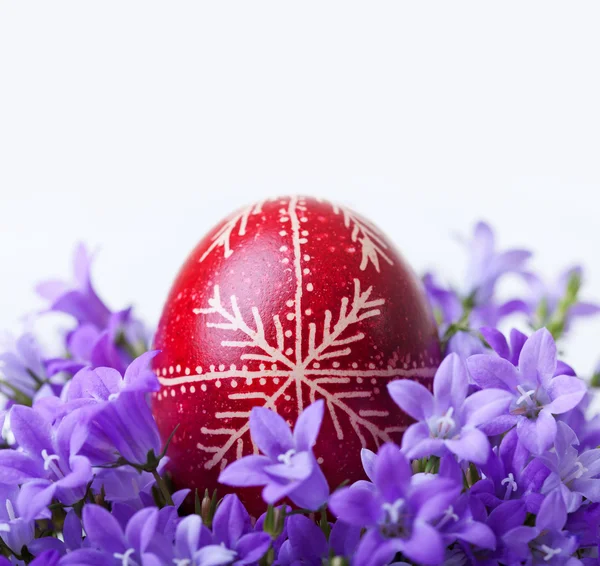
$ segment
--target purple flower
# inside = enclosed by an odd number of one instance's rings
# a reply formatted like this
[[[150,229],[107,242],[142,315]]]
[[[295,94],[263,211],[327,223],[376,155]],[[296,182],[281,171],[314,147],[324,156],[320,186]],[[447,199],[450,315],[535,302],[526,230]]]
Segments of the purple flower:
[[[539,458],[551,472],[542,486],[542,493],[547,494],[556,490],[560,492],[566,504],[569,513],[578,509],[582,503],[583,497],[593,502],[600,502],[600,449],[587,450],[579,454],[576,448],[579,442],[573,430],[564,423],[559,421],[553,450],[546,453]]]
[[[15,404],[10,413],[11,428],[20,450],[5,449],[0,451],[0,482],[11,485],[22,484],[17,503],[21,516],[28,520],[48,514],[47,507],[55,497],[68,506],[83,498],[86,484],[92,479],[91,464],[87,458],[78,454],[87,436],[87,430],[80,422],[80,416],[76,411],[65,417],[55,429],[35,409]]]
[[[19,392],[32,399],[34,394],[47,379],[47,375],[39,345],[33,335],[24,333],[12,346],[9,351],[0,354],[0,392],[10,399],[17,397]]]
[[[159,433],[146,397],[147,392],[158,390],[159,384],[155,374],[149,369],[149,363],[156,352],[147,352],[132,362],[127,369],[123,377],[113,368],[84,369],[77,373],[69,384],[66,395],[67,403],[81,408],[89,423],[90,435],[83,450],[95,465],[102,465],[115,460],[121,457],[131,464],[146,465],[150,450],[156,456],[160,452],[161,444]]]
[[[365,527],[369,530],[362,539],[354,559],[356,564],[373,566],[387,564],[397,552],[401,552],[412,560],[425,564],[437,564],[442,561],[445,545],[442,537],[433,525],[443,516],[455,502],[462,488],[451,480],[428,475],[414,478],[409,462],[396,445],[386,444],[380,448],[373,467],[374,484],[369,489],[362,484],[338,490],[330,497],[330,508],[339,520],[358,527]]]
[[[92,285],[90,275],[91,257],[84,246],[80,243],[75,250],[74,263],[74,283],[69,283],[55,280],[47,281],[37,286],[37,292],[51,303],[49,310],[66,313],[72,316],[81,324],[90,323],[100,329],[106,328],[109,323],[111,312],[97,295]]]
[[[239,566],[257,563],[268,550],[271,542],[270,536],[263,532],[252,532],[251,524],[249,515],[237,496],[233,495],[226,495],[217,509],[213,521],[212,533],[202,524],[199,516],[190,516],[185,518],[176,529],[174,564],[197,566],[224,566],[228,565]]]
[[[287,521],[288,540],[284,542],[278,555],[278,563],[282,566],[298,566],[302,565],[321,566],[324,560],[332,556],[340,556],[350,558],[358,545],[362,528],[338,521],[333,525],[328,541],[320,527],[307,517],[300,515],[292,515]]]
[[[536,527],[524,526],[518,526],[506,533],[505,538],[511,541],[512,556],[531,565],[568,566],[578,566],[582,564],[578,559],[572,556],[577,549],[578,543],[576,538],[563,530],[567,519],[567,513],[565,505],[560,492],[554,492],[545,499],[536,518]]]
[[[557,281],[549,285],[536,275],[532,273],[523,274],[530,288],[530,296],[527,301],[528,307],[531,314],[535,315],[537,325],[542,326],[558,318],[563,325],[563,329],[566,330],[574,318],[594,315],[600,313],[600,306],[595,304],[581,301],[577,298],[583,275],[582,267],[576,266],[561,273]],[[565,309],[565,312],[560,312],[561,307]]]
[[[63,556],[68,552],[77,550],[87,545],[87,541],[83,541],[83,529],[81,521],[73,509],[69,509],[63,523],[62,534],[62,539],[47,536],[33,540],[28,546],[28,549],[35,557],[45,552],[52,550]]]
[[[485,304],[492,298],[498,278],[507,273],[519,273],[523,271],[524,265],[531,256],[529,251],[516,249],[503,252],[496,251],[494,234],[489,225],[480,221],[475,227],[472,239],[468,246],[470,253],[467,271],[466,283],[466,295],[474,297],[475,304]]]
[[[485,430],[489,434],[497,434],[503,432],[516,425],[519,439],[531,453],[540,454],[550,447],[556,435],[556,422],[554,415],[561,414],[573,409],[584,397],[586,390],[585,382],[572,375],[555,375],[557,364],[556,344],[547,329],[539,329],[524,344],[520,353],[517,367],[507,360],[495,354],[481,354],[470,357],[467,362],[470,373],[475,382],[484,390],[491,388],[502,389],[512,395],[509,414],[500,417],[488,425]]]
[[[312,448],[316,442],[323,417],[324,404],[321,399],[305,409],[298,418],[292,434],[285,420],[274,412],[260,407],[253,408],[250,415],[250,429],[253,441],[264,455],[249,455],[231,464],[220,474],[219,481],[224,484],[237,487],[264,486],[262,498],[271,505],[286,496],[299,507],[315,510],[324,504],[329,494],[327,483],[312,452]]]
[[[92,285],[90,276],[91,258],[83,245],[79,245],[76,249],[74,261],[75,280],[72,284],[59,281],[48,281],[39,285],[37,289],[39,294],[50,302],[49,311],[61,312],[72,316],[78,321],[78,327],[67,335],[66,342],[69,356],[65,358],[56,358],[48,361],[48,374],[53,375],[59,372],[67,372],[73,374],[85,366],[100,367],[112,367],[122,372],[129,362],[137,355],[147,350],[147,336],[140,321],[133,318],[131,308],[116,312],[112,312],[97,295]]]
[[[472,486],[471,493],[482,501],[487,507],[492,509],[500,505],[503,501],[519,499],[524,501],[528,512],[536,514],[544,498],[540,492],[543,483],[549,473],[547,468],[539,458],[531,458],[528,450],[518,441],[517,432],[513,429],[506,434],[500,443],[498,448],[491,452],[487,462],[480,467],[485,477]]]
[[[454,453],[460,460],[483,463],[487,460],[490,448],[487,436],[478,428],[506,411],[511,399],[511,395],[501,389],[490,389],[476,392],[467,397],[469,383],[464,361],[456,354],[451,354],[443,360],[434,378],[433,395],[420,383],[408,380],[399,380],[388,384],[388,390],[396,404],[418,422],[410,426],[403,435],[402,448],[410,459],[416,459],[431,455],[441,456],[449,452]]]
[[[487,525],[493,531],[497,543],[495,549],[478,548],[465,550],[471,561],[468,563],[489,566],[502,566],[510,564],[520,564],[518,557],[521,550],[520,542],[512,539],[508,533],[514,529],[523,525],[527,515],[524,501],[519,500],[505,501],[496,507],[488,514],[483,503],[476,498],[470,500],[473,516],[476,520]]]
[[[19,488],[15,486],[0,485],[0,537],[5,544],[16,554],[21,554],[22,548],[30,543],[34,539],[35,531],[35,524],[33,520],[27,520],[19,516],[16,506],[19,493]]]
[[[166,510],[160,511],[156,508],[145,508],[133,515],[124,529],[109,511],[98,505],[88,504],[83,507],[83,523],[90,548],[83,548],[69,553],[61,560],[61,564],[73,565],[78,564],[101,565],[155,566],[169,563],[172,550],[171,541],[161,531],[161,519],[160,514]]]

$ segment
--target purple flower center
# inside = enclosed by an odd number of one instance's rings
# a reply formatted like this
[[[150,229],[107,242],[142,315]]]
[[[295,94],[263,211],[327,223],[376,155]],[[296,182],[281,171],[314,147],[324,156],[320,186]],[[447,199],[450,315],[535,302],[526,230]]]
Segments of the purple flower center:
[[[507,485],[504,497],[504,500],[509,500],[511,492],[516,492],[518,488],[518,485],[514,478],[512,471],[508,476],[501,481],[501,485]]]
[[[437,525],[438,530],[445,525],[451,520],[455,522],[459,521],[459,517],[454,511],[454,507],[450,504],[449,507],[445,510],[442,518]]]
[[[41,453],[44,463],[44,469],[48,471],[52,471],[58,478],[64,478],[64,475],[56,462],[59,462],[60,460],[59,456],[54,454],[49,455],[46,449],[43,449]]]
[[[588,471],[585,467],[580,461],[576,461],[571,469],[569,474],[564,477],[563,482],[565,485],[572,481],[581,478],[584,473]]]
[[[296,454],[296,450],[292,448],[292,449],[287,450],[285,453],[278,455],[277,460],[287,466],[291,466],[291,458]]]
[[[450,407],[444,414],[438,417],[435,417],[429,421],[429,426],[432,437],[445,439],[454,436],[456,428],[456,422],[452,417],[454,411],[454,407]]]
[[[543,391],[539,388],[530,387],[522,385],[518,385],[516,389],[519,396],[517,397],[511,412],[516,415],[521,415],[531,419],[536,419],[544,404],[543,399],[541,399]]]
[[[136,552],[133,548],[128,548],[123,554],[119,553],[114,553],[114,557],[121,560],[122,566],[138,566],[137,562],[129,557]]]
[[[381,505],[384,515],[383,521],[380,524],[380,531],[383,536],[387,538],[408,538],[410,532],[408,522],[408,518],[405,507],[405,499],[399,498],[392,503],[386,502]]]
[[[535,549],[544,554],[543,561],[550,561],[555,555],[559,555],[562,551],[562,548],[552,548],[544,544],[543,544]]]

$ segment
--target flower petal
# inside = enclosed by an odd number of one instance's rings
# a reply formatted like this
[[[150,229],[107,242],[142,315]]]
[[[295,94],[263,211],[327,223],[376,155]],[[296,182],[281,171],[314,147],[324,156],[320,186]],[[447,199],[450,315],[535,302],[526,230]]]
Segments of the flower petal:
[[[253,441],[263,453],[273,460],[277,461],[278,456],[285,453],[293,447],[293,441],[292,434],[285,420],[278,414],[270,410],[260,407],[254,407],[251,412],[249,421],[250,423],[250,429]]]
[[[297,451],[309,451],[316,443],[320,428],[322,423],[324,412],[324,401],[320,399],[307,407],[299,416],[294,427],[293,437]]]
[[[553,414],[562,414],[572,409],[578,405],[586,394],[587,390],[586,384],[580,379],[576,377],[565,375],[561,375],[551,379],[549,383],[547,391],[550,397],[551,401],[544,409]]]
[[[455,407],[460,407],[466,398],[468,387],[468,376],[464,362],[457,353],[452,353],[443,360],[435,375],[434,380],[433,392],[437,402],[441,401],[446,402]]]
[[[446,447],[452,452],[458,456],[459,460],[466,462],[472,462],[478,464],[484,464],[488,458],[490,450],[490,444],[485,434],[476,428],[463,428],[460,435],[460,438],[447,440],[445,442]]]
[[[250,531],[250,517],[244,506],[236,495],[229,494],[224,497],[221,503],[218,507],[213,520],[213,533],[216,542],[225,544],[226,547],[232,548],[242,535]]]
[[[536,522],[536,527],[541,530],[556,531],[560,531],[563,529],[567,519],[567,511],[565,503],[559,490],[555,490],[546,496],[537,515]]]
[[[257,455],[249,455],[231,463],[223,470],[219,476],[218,481],[223,484],[231,486],[242,487],[258,486],[268,484],[269,478],[265,472],[265,467],[272,463],[268,457]]]
[[[326,556],[328,548],[327,540],[321,528],[312,520],[302,515],[292,515],[287,522],[287,532],[290,543],[296,559],[300,559],[308,563],[319,562],[321,558]]]
[[[98,505],[92,504],[88,504],[83,507],[83,522],[88,541],[94,547],[111,554],[120,553],[127,549],[125,538],[119,524],[110,512]]]
[[[508,361],[495,355],[487,354],[477,354],[468,358],[467,362],[467,366],[471,376],[477,385],[483,389],[494,388],[503,389],[509,391],[514,391],[519,383],[518,375],[515,367]]]
[[[513,395],[503,389],[485,389],[476,392],[469,396],[465,401],[462,408],[463,417],[465,424],[472,426],[477,426],[485,424],[506,413],[513,397]]]
[[[51,428],[46,420],[42,418],[40,414],[32,408],[22,405],[14,405],[10,412],[10,426],[13,433],[19,446],[28,453],[37,458],[42,458],[42,450],[50,454],[54,453],[50,436],[50,432]]]
[[[557,353],[555,341],[549,331],[545,328],[542,328],[531,335],[524,345],[519,358],[519,369],[524,379],[537,381],[545,386],[554,375],[557,362]]]
[[[374,482],[377,488],[385,500],[392,502],[404,496],[410,484],[412,475],[412,470],[409,462],[405,455],[401,452],[400,448],[394,444],[386,443],[379,449],[374,468]]]
[[[415,420],[424,420],[432,414],[433,410],[433,397],[430,391],[418,382],[403,379],[394,381],[388,384],[387,388],[390,395],[396,404],[405,412]]]
[[[337,491],[332,494],[329,502],[329,506],[331,510],[338,518],[346,523],[360,527],[376,525],[380,517],[381,510],[378,503],[376,496],[372,491],[359,487],[346,487]]]
[[[363,447],[360,454],[361,456],[361,461],[365,472],[368,478],[373,482],[374,472],[374,465],[376,457],[376,454],[372,451]],[[406,434],[406,430],[403,437],[403,439]]]
[[[442,563],[444,555],[445,546],[441,536],[436,529],[427,523],[421,520],[414,521],[410,539],[403,541],[401,548],[403,553],[409,558],[414,561],[424,565],[434,565]]]
[[[556,422],[553,416],[549,412],[544,409],[538,415],[537,419],[531,420],[524,417],[519,418],[517,425],[517,432],[520,441],[532,454],[537,455],[541,454],[547,450],[552,444],[556,436],[557,428]]]
[[[499,356],[504,359],[509,360],[510,356],[510,349],[504,336],[498,329],[491,327],[483,327],[479,330],[486,341]]]

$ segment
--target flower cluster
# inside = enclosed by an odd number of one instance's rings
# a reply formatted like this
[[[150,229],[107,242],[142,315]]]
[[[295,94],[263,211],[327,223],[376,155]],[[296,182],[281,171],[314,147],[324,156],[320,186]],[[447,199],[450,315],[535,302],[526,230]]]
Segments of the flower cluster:
[[[593,390],[560,358],[558,344],[577,317],[595,314],[600,308],[580,300],[581,268],[569,268],[555,285],[546,285],[529,270],[530,253],[522,250],[496,251],[492,229],[480,222],[470,243],[467,278],[463,287],[443,287],[431,273],[423,280],[438,322],[445,355],[429,389],[409,379],[389,383],[388,394],[414,422],[405,432],[400,445],[389,443],[361,453],[365,479],[352,485],[330,486],[313,453],[323,419],[324,401],[318,400],[304,410],[293,427],[273,411],[257,407],[251,411],[249,425],[256,453],[229,464],[220,474],[220,483],[237,488],[239,496],[172,490],[166,468],[169,439],[160,439],[147,397],[160,386],[149,366],[155,353],[148,350],[147,334],[130,309],[113,312],[97,295],[90,280],[90,257],[82,246],[76,250],[74,283],[46,282],[37,289],[49,302],[48,310],[69,315],[74,325],[63,337],[62,355],[46,356],[32,333],[18,337],[0,357],[0,392],[5,400],[0,416],[3,446],[0,450],[0,565],[104,565],[133,566],[321,565],[344,566],[426,565],[592,565],[600,561],[600,417],[588,414]],[[266,512],[257,519],[251,518],[241,502],[249,487],[261,487]],[[500,282],[508,273],[524,282],[524,296],[500,301]],[[510,314],[521,330],[500,330]],[[195,501],[194,512],[186,515],[191,506],[182,505],[185,498]]]

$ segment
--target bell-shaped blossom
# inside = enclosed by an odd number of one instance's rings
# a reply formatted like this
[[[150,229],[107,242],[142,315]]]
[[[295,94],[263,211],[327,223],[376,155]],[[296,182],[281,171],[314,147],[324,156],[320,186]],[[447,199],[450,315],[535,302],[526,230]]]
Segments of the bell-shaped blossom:
[[[388,391],[397,405],[418,422],[410,426],[403,434],[402,447],[409,458],[416,459],[431,455],[441,456],[449,452],[454,453],[460,460],[483,463],[487,460],[490,448],[489,441],[480,427],[507,411],[512,396],[502,389],[490,389],[476,392],[467,397],[469,384],[466,368],[462,359],[456,354],[450,354],[443,361],[436,373],[433,385],[433,394],[420,383],[409,380],[398,380],[388,384]]]
[[[69,384],[66,396],[67,405],[83,406],[89,423],[90,435],[83,449],[95,465],[103,465],[120,457],[130,463],[141,465],[146,464],[150,450],[156,456],[160,453],[161,442],[157,426],[153,418],[146,396],[147,392],[158,390],[159,384],[155,374],[149,369],[149,363],[156,352],[149,352],[139,357],[130,364],[123,376],[113,368],[84,369],[77,373]]]
[[[47,507],[55,497],[68,506],[84,497],[86,484],[92,479],[92,470],[90,462],[86,457],[78,454],[87,437],[87,428],[81,424],[81,416],[77,411],[66,416],[57,427],[52,427],[35,409],[20,405],[16,405],[11,409],[10,418],[11,429],[20,450],[0,450],[0,483],[12,485],[22,485],[18,498],[17,505],[21,516],[28,520],[35,518],[42,514],[48,514]]]
[[[0,391],[10,399],[15,399],[19,392],[31,399],[40,387],[48,378],[40,346],[32,334],[26,333],[10,344],[5,352],[0,354]]]
[[[88,504],[83,507],[83,525],[87,536],[88,548],[82,548],[69,553],[61,559],[61,565],[88,564],[92,566],[101,565],[154,566],[170,563],[172,551],[172,545],[169,539],[161,530],[160,511],[156,508],[144,508],[132,516],[125,528],[121,526],[114,516],[106,509],[98,505]]]
[[[498,279],[506,273],[522,273],[526,263],[532,253],[526,250],[516,249],[500,252],[496,250],[495,236],[490,226],[482,221],[476,224],[472,238],[468,245],[469,253],[469,260],[467,269],[465,295],[472,295],[476,304],[486,303],[493,295]]]
[[[21,554],[23,546],[27,546],[34,539],[35,533],[35,522],[31,519],[27,520],[20,516],[18,512],[17,503],[19,492],[19,488],[15,486],[4,485],[0,484],[0,537],[6,546],[15,554]]]
[[[520,541],[513,540],[509,534],[512,530],[523,525],[527,516],[525,504],[522,500],[505,501],[489,512],[478,498],[474,497],[470,501],[470,506],[474,519],[490,528],[496,537],[496,547],[492,549],[480,547],[473,547],[465,549],[470,561],[468,564],[479,564],[488,566],[497,566],[520,563],[518,559],[521,550]]]
[[[83,539],[83,528],[81,520],[72,507],[67,513],[63,523],[61,538],[55,537],[45,537],[37,538],[29,543],[27,547],[28,551],[35,556],[39,556],[45,552],[52,550],[63,556],[68,553],[88,546],[88,541]]]
[[[37,290],[40,295],[51,303],[49,310],[65,313],[74,317],[80,324],[89,323],[100,329],[108,327],[111,312],[98,296],[91,283],[90,270],[92,258],[81,243],[75,250],[74,261],[74,279],[72,283],[56,280],[50,280],[38,285]]]
[[[578,542],[576,537],[563,530],[567,519],[567,512],[565,504],[560,493],[557,491],[545,498],[536,517],[535,527],[523,525],[514,528],[507,532],[505,536],[510,542],[513,559],[517,559],[519,564],[525,563],[534,566],[582,566],[582,562],[577,558],[573,556],[578,547]]]
[[[508,413],[489,423],[485,430],[489,434],[499,434],[516,425],[519,439],[532,454],[541,454],[551,446],[556,435],[557,426],[554,415],[562,414],[574,408],[584,397],[586,390],[585,382],[572,375],[555,375],[557,364],[557,353],[555,343],[550,333],[545,329],[539,329],[524,344],[520,353],[517,367],[507,360],[495,354],[482,354],[473,356],[468,359],[468,368],[473,379],[484,391],[491,388],[503,390],[511,394],[512,399]]]
[[[558,422],[558,430],[554,444],[554,450],[547,452],[539,458],[548,468],[551,472],[542,485],[542,493],[549,494],[558,489],[565,502],[569,513],[575,511],[582,503],[584,497],[592,502],[600,502],[600,448],[585,451],[580,454],[576,447],[579,442],[573,430],[564,423]]]
[[[519,499],[524,500],[528,512],[536,514],[543,500],[543,496],[540,492],[544,481],[550,473],[544,463],[538,458],[532,458],[528,450],[520,443],[514,429],[506,434],[497,448],[491,452],[487,462],[480,467],[484,477],[473,485],[470,491],[472,495],[478,497],[488,508],[492,509],[500,505],[503,501]]]
[[[278,563],[282,566],[321,566],[323,562],[333,556],[345,557],[349,560],[358,546],[361,533],[360,527],[338,521],[332,526],[328,541],[323,531],[316,523],[304,515],[292,515],[288,520],[288,540],[283,543],[278,555]]]
[[[267,503],[273,504],[286,496],[298,506],[315,511],[324,504],[329,494],[327,483],[312,452],[322,423],[324,408],[323,400],[319,400],[306,408],[298,417],[293,433],[283,418],[273,411],[259,407],[253,408],[250,415],[250,430],[253,442],[263,454],[246,456],[226,467],[220,475],[219,480],[222,484],[239,487],[263,486],[262,497]]]
[[[338,490],[330,497],[330,508],[339,520],[358,527],[365,527],[369,530],[362,538],[355,556],[355,563],[373,566],[388,564],[397,552],[401,552],[412,560],[424,564],[437,564],[442,561],[445,546],[442,536],[434,526],[455,502],[462,488],[450,479],[431,476],[414,479],[409,461],[396,445],[386,444],[380,448],[374,464],[373,472],[374,482],[372,488],[354,486]]]
[[[217,510],[213,519],[212,532],[202,525],[199,516],[188,516],[179,524],[176,531],[173,564],[184,566],[239,566],[255,564],[263,557],[268,550],[271,543],[269,533],[252,531],[250,516],[236,495],[226,495]]]
[[[558,314],[562,317],[565,330],[569,327],[574,318],[590,316],[600,313],[600,305],[579,300],[577,297],[583,276],[583,269],[579,266],[574,266],[561,273],[556,281],[549,284],[533,273],[525,273],[524,276],[529,288],[530,293],[526,300],[530,313],[534,315],[536,324],[543,325],[550,321]],[[572,302],[565,313],[558,313],[559,305],[566,298]]]

